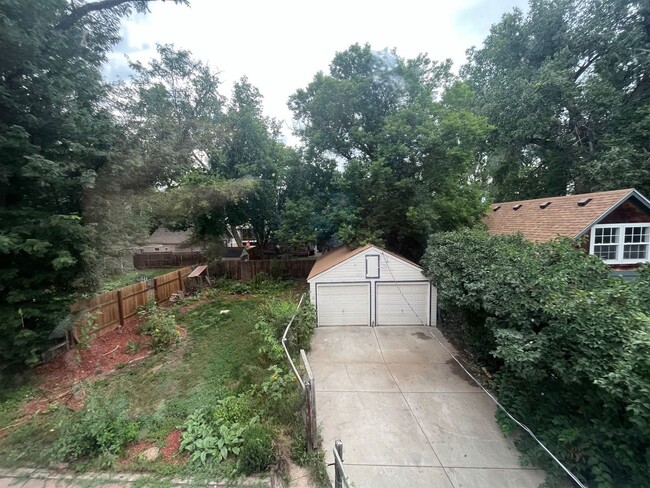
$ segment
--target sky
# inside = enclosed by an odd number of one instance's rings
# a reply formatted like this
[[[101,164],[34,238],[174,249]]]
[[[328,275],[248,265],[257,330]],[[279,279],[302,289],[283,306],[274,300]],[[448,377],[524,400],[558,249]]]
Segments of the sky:
[[[152,2],[150,14],[132,16],[122,23],[122,42],[116,46],[105,67],[105,73],[110,80],[129,79],[128,59],[145,62],[155,56],[155,44],[173,44],[177,48],[187,49],[221,75],[223,95],[228,95],[233,83],[245,75],[264,95],[265,114],[282,121],[285,140],[292,144],[298,142],[292,135],[292,117],[287,105],[288,97],[298,89],[306,87],[318,71],[326,71],[335,54],[355,43],[368,43],[376,50],[396,48],[398,56],[410,58],[426,52],[432,60],[452,59],[457,70],[465,61],[467,48],[480,45],[489,32],[490,26],[515,7],[526,10],[527,0],[374,0],[330,0],[317,2],[308,0],[252,0],[244,1],[190,0],[190,7],[164,2]]]

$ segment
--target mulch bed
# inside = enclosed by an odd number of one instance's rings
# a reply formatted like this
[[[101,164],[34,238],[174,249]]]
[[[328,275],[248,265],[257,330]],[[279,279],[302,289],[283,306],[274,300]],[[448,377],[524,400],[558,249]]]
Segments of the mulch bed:
[[[118,366],[140,361],[151,354],[147,338],[137,333],[138,322],[137,318],[129,318],[124,326],[95,339],[87,349],[74,348],[46,363],[35,368],[34,374],[40,395],[23,407],[24,415],[33,415],[45,409],[51,404],[56,403],[76,410],[82,407],[85,399],[82,391],[74,391],[75,385],[87,380],[95,379],[113,372]],[[134,354],[126,353],[126,347],[130,340],[140,344],[140,349]]]

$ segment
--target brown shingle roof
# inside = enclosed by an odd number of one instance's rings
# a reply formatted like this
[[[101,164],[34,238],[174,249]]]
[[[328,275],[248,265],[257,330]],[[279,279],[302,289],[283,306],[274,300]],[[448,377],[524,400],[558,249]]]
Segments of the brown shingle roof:
[[[148,243],[153,244],[179,244],[183,243],[189,239],[192,234],[191,230],[179,231],[172,231],[164,227],[158,227],[151,235],[148,239]]]
[[[341,263],[349,258],[362,252],[372,247],[371,243],[355,249],[351,249],[346,245],[341,246],[328,252],[317,259],[307,279],[308,280]]]
[[[497,234],[513,234],[519,232],[528,240],[536,242],[545,242],[559,236],[576,237],[615,205],[634,192],[633,189],[618,190],[558,197],[552,197],[492,204],[484,220],[490,233]],[[579,206],[578,201],[591,199],[585,206]],[[544,209],[539,206],[551,202]],[[512,208],[521,205],[516,211]]]

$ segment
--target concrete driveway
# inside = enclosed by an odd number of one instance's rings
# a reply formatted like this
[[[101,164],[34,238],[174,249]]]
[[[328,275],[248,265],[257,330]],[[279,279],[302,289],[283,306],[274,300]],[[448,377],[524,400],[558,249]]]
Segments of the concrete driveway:
[[[357,488],[399,487],[456,488],[534,488],[544,481],[544,472],[520,467],[518,460],[518,452],[512,441],[503,437],[494,419],[495,405],[458,366],[431,334],[435,334],[449,349],[453,351],[436,328],[412,327],[329,327],[316,329],[309,358],[316,380],[317,413],[328,464],[333,462],[332,450],[335,440],[340,438],[343,443],[343,458],[347,475]],[[329,468],[331,478],[334,468]]]

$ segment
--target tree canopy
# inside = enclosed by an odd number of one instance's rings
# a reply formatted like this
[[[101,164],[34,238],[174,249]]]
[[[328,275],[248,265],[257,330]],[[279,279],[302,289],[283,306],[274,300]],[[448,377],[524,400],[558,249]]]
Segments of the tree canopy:
[[[318,73],[308,87],[297,91],[289,100],[298,124],[298,132],[310,154],[335,160],[343,169],[333,215],[339,238],[349,242],[375,241],[415,259],[420,257],[428,234],[433,231],[448,230],[478,222],[483,212],[480,188],[471,182],[477,158],[490,127],[485,118],[472,113],[470,103],[472,95],[465,85],[452,74],[450,62],[436,63],[422,55],[414,59],[403,59],[393,51],[373,51],[369,45],[354,45],[334,57],[328,74]]]
[[[516,9],[493,26],[482,47],[468,50],[469,61],[461,72],[476,95],[476,110],[487,117],[496,130],[490,139],[485,177],[491,181],[491,192],[497,200],[528,198],[631,187],[646,193],[650,191],[650,171],[647,146],[650,82],[650,10],[646,2],[623,0],[531,0],[528,15]]]

